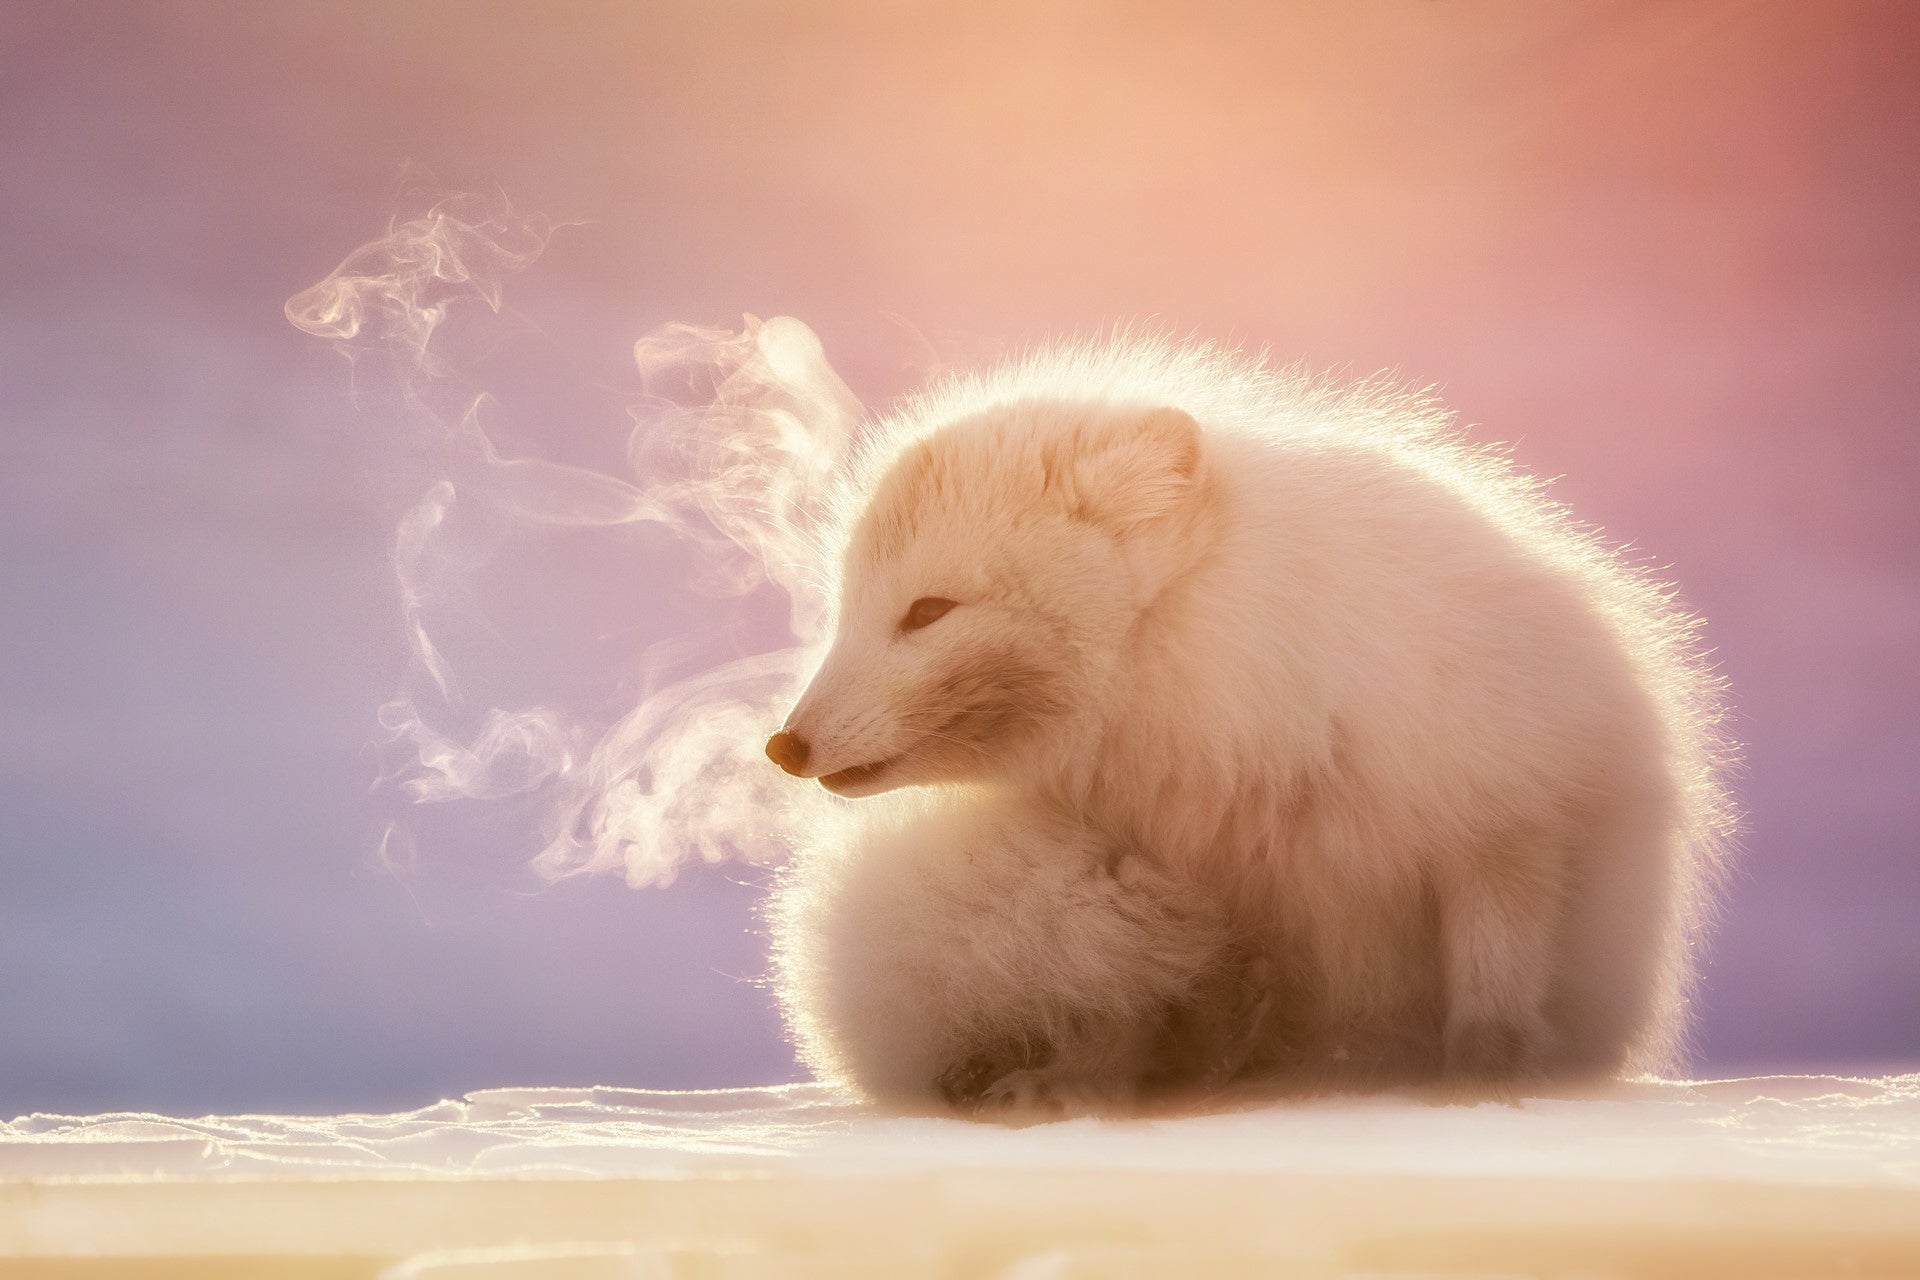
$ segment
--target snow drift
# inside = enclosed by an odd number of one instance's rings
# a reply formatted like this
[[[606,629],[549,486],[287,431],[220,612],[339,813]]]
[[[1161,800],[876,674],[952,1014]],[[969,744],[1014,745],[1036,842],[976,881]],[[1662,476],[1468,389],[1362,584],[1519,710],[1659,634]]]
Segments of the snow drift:
[[[1520,1274],[1689,1275],[1920,1274],[1920,1074],[1871,1079],[1818,1076],[1621,1084],[1598,1096],[1441,1108],[1387,1096],[1127,1123],[1078,1120],[1018,1129],[879,1114],[818,1085],[680,1093],[611,1089],[498,1089],[398,1114],[297,1117],[26,1116],[0,1127],[0,1278],[29,1274],[53,1258],[119,1260],[112,1274],[399,1276],[1006,1276]]]

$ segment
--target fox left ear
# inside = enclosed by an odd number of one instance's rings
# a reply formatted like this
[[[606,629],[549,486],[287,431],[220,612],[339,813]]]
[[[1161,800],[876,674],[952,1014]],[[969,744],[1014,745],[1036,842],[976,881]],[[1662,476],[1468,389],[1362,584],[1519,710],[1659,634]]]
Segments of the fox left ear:
[[[1178,509],[1191,495],[1198,481],[1201,455],[1200,430],[1195,420],[1183,411],[1169,407],[1154,410],[1139,418],[1085,430],[1066,446],[1072,451],[1064,466],[1049,461],[1052,477],[1069,479],[1066,496],[1077,517],[1122,530],[1145,524]]]

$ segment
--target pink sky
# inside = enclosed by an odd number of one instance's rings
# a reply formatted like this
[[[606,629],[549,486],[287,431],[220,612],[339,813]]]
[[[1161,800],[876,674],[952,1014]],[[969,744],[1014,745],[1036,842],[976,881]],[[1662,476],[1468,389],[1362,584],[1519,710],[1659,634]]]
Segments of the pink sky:
[[[1362,373],[1387,366],[1437,386],[1483,439],[1506,439],[1585,516],[1672,568],[1733,679],[1752,825],[1707,979],[1700,1042],[1709,1068],[1887,1063],[1920,1057],[1917,819],[1920,409],[1920,12],[1902,3],[1095,5],[93,4],[43,1],[0,11],[0,379],[9,463],[0,473],[0,722],[0,850],[12,875],[0,911],[0,967],[32,980],[0,987],[0,1108],[378,1106],[515,1080],[724,1085],[791,1074],[759,973],[752,873],[698,875],[663,893],[595,881],[527,897],[514,842],[476,819],[457,870],[413,886],[370,872],[366,738],[402,661],[385,544],[416,483],[390,423],[350,408],[342,366],[280,318],[282,302],[427,194],[495,189],[570,226],[512,291],[511,341],[473,365],[520,447],[589,452],[620,422],[630,341],[658,322],[790,313],[814,325],[857,392],[877,406],[926,369],[1137,316]],[[673,636],[743,648],[769,639],[767,608],[720,606],[684,590],[685,554],[647,535],[584,557],[538,548],[509,570],[540,589],[610,597],[606,643],[527,649],[529,685]]]

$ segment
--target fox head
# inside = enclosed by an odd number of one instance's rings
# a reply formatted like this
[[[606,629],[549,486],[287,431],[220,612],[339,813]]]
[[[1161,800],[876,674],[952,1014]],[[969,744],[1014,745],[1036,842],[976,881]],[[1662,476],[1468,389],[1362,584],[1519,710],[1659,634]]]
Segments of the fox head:
[[[1096,713],[1138,618],[1197,556],[1206,482],[1202,433],[1192,417],[1175,409],[1023,402],[947,423],[902,449],[880,475],[850,531],[840,572],[836,629],[830,650],[767,752],[783,768],[843,796],[866,796],[913,784],[978,781],[1009,774]]]

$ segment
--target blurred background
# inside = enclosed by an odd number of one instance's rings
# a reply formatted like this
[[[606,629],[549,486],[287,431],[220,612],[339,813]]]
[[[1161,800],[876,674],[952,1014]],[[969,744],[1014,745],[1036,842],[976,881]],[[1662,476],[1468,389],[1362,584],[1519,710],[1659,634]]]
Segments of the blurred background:
[[[545,888],[524,873],[525,832],[487,812],[467,819],[430,873],[392,874],[373,856],[382,814],[366,743],[404,664],[390,540],[421,476],[381,397],[351,398],[348,366],[282,318],[283,301],[438,192],[487,191],[564,224],[463,369],[502,403],[503,438],[521,451],[623,437],[634,338],[668,319],[737,326],[742,312],[803,318],[861,399],[877,407],[933,370],[1137,316],[1355,373],[1390,367],[1437,387],[1482,439],[1506,439],[1586,517],[1673,570],[1733,683],[1751,824],[1702,993],[1701,1072],[1883,1067],[1920,1060],[1919,796],[1920,174],[1920,8],[1903,3],[1442,0],[1174,6],[1146,3],[226,3],[5,0],[0,23],[0,1111],[388,1109],[505,1083],[724,1086],[798,1078],[763,986],[756,869],[695,868],[664,890],[590,877]],[[729,655],[780,642],[777,606],[689,592],[685,550],[658,528],[594,542],[505,549],[522,626],[493,656],[498,681],[563,684],[584,669],[627,672],[661,639]]]

